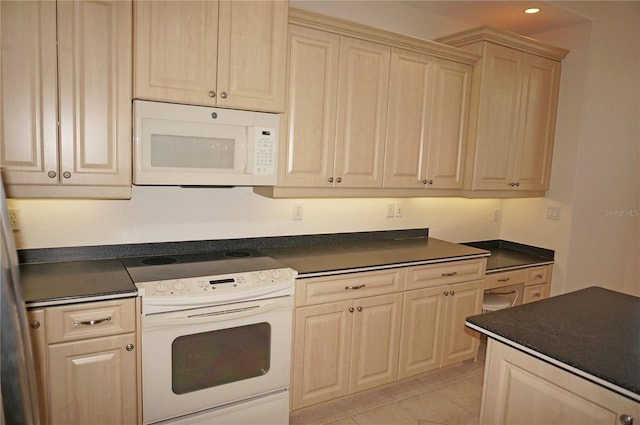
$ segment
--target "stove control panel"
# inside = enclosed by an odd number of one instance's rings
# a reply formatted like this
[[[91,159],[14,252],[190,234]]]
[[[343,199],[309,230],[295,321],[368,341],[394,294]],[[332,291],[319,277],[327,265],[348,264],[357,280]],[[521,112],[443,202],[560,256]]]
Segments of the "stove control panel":
[[[290,285],[292,287],[296,275],[295,271],[289,268],[264,270],[224,275],[185,278],[135,283],[143,297],[179,298],[188,297],[197,297],[222,295],[239,292],[247,292],[265,290],[270,288]]]

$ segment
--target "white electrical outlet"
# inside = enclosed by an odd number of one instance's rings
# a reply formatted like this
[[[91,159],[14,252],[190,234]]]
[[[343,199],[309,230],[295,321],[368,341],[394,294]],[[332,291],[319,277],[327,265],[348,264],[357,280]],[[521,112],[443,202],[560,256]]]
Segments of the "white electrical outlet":
[[[395,216],[395,204],[393,203],[388,203],[387,206],[386,218],[391,218]]]
[[[546,218],[550,220],[556,220],[556,221],[560,220],[561,208],[559,207],[548,207],[547,214]]]
[[[304,213],[303,204],[297,203],[295,203],[293,207],[293,220],[303,220]]]
[[[8,209],[8,213],[9,221],[11,228],[15,231],[19,230],[19,217],[18,210],[16,209]]]
[[[401,205],[398,203],[396,203],[395,206],[395,212],[394,216],[397,217],[402,217],[403,213],[403,209]]]

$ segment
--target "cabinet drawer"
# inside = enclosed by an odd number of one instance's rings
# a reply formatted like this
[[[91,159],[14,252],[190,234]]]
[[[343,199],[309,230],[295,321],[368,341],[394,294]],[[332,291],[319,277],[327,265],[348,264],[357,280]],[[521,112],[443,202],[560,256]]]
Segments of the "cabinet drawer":
[[[528,269],[523,269],[519,270],[511,271],[487,275],[485,279],[484,286],[484,290],[491,289],[518,284],[525,284],[527,280],[528,273]]]
[[[454,261],[423,266],[408,267],[405,285],[406,289],[416,289],[469,281],[483,279],[485,274],[486,266],[486,259],[481,259]]]
[[[550,282],[551,279],[552,265],[545,265],[547,266],[535,267],[528,269],[528,276],[526,285],[533,285]]]
[[[543,299],[548,298],[550,290],[550,283],[544,283],[542,284],[534,285],[525,287],[523,297],[523,304],[536,301]]]
[[[47,308],[45,312],[46,317],[45,322],[47,343],[64,342],[131,332],[135,332],[135,297],[129,299],[76,304]]]
[[[335,301],[340,301],[395,292],[403,290],[405,269],[391,269],[386,270],[348,274],[335,276],[304,279],[297,279],[296,284],[296,306],[309,305]]]

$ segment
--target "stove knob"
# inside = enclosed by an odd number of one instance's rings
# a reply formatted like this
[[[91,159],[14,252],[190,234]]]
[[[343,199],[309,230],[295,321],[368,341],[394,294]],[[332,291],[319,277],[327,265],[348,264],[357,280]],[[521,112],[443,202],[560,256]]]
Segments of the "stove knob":
[[[281,272],[280,274],[280,270],[276,269],[271,271],[272,276],[276,279],[280,278]]]
[[[177,280],[179,281],[174,282],[173,287],[174,290],[183,290],[185,286],[183,281]]]
[[[157,282],[155,286],[155,289],[160,292],[163,292],[167,290],[167,285],[163,282]]]
[[[264,271],[259,271],[257,274],[258,279],[260,280],[264,280],[266,279],[266,275]]]

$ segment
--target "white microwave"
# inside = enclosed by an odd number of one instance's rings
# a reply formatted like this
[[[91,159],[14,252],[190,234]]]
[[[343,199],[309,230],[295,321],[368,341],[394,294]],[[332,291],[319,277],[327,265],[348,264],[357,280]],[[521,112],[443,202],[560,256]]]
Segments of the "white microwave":
[[[146,101],[133,100],[133,121],[134,155],[133,184],[140,185],[219,186],[264,186],[275,185],[277,181],[279,116],[275,114]]]

